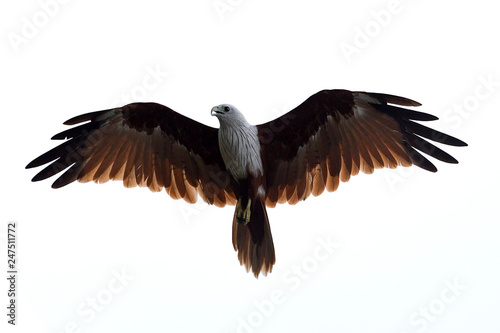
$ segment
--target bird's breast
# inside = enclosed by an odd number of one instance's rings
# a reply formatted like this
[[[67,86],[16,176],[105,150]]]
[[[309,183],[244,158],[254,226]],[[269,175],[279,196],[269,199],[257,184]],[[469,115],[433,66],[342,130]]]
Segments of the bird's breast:
[[[257,134],[257,128],[251,125],[250,126],[232,127],[226,126],[219,128],[219,148],[226,167],[236,180],[249,178],[249,172],[252,176],[256,176],[263,173],[263,169],[260,151],[260,145]]]

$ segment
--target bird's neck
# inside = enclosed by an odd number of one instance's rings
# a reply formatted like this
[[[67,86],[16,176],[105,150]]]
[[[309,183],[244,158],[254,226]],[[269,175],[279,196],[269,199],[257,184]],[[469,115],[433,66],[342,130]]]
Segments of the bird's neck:
[[[245,118],[241,115],[242,116],[234,117],[228,117],[224,119],[221,119],[220,124],[220,128],[223,129],[228,129],[245,128],[249,128],[253,127],[252,125],[247,122]]]

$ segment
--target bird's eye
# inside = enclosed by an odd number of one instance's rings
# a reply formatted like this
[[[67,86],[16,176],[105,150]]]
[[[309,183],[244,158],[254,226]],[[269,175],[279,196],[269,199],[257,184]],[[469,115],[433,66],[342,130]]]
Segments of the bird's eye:
[[[230,111],[230,107],[229,106],[225,106],[224,109],[225,112],[229,112]]]

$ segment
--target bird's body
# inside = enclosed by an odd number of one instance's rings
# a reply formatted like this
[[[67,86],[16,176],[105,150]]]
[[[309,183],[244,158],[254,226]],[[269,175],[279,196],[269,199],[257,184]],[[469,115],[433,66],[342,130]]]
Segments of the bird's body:
[[[208,203],[220,207],[236,205],[233,221],[233,245],[238,254],[239,262],[256,275],[270,272],[275,262],[275,254],[266,207],[275,207],[277,203],[295,204],[309,197],[320,195],[325,189],[331,192],[337,189],[340,181],[345,182],[360,172],[371,173],[378,168],[416,165],[428,171],[438,171],[418,150],[446,163],[458,163],[455,158],[424,139],[454,146],[466,146],[464,142],[415,122],[437,120],[432,115],[407,109],[400,106],[420,106],[417,102],[399,96],[342,90],[323,90],[313,95],[291,111],[276,119],[260,125],[250,125],[239,110],[227,103],[212,108],[212,114],[219,119],[220,129],[201,124],[157,103],[132,103],[119,108],[88,113],[70,119],[64,123],[77,126],[55,135],[53,139],[66,141],[29,163],[27,169],[50,163],[34,177],[33,181],[45,179],[65,170],[52,186],[57,189],[74,181],[103,183],[109,180],[122,180],[126,187],[143,186],[155,191],[165,189],[172,198],[194,203],[199,196]]]
[[[240,262],[258,262],[264,272],[270,271],[275,261],[274,247],[265,205],[265,178],[261,154],[261,146],[259,140],[257,127],[248,123],[243,115],[235,106],[225,104],[212,108],[212,114],[219,118],[220,124],[218,135],[219,149],[226,168],[230,173],[235,184],[237,202],[233,222],[233,246],[238,252]],[[247,269],[251,268],[247,264]]]

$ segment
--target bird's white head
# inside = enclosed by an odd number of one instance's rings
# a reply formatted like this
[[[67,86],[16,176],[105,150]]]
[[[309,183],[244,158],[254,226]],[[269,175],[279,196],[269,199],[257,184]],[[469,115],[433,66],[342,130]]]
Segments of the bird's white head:
[[[232,105],[228,104],[222,104],[212,108],[211,113],[212,116],[216,116],[219,120],[221,126],[226,125],[249,125],[242,113],[238,109]]]

